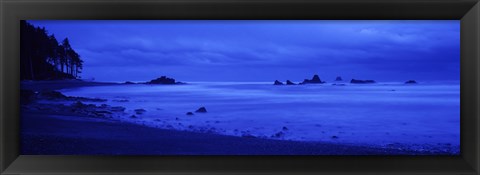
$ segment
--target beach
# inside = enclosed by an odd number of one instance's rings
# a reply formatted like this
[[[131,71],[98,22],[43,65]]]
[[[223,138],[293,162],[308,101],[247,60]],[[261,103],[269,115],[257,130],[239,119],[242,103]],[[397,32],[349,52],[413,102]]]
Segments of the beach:
[[[129,115],[125,106],[117,106],[105,103],[104,99],[98,99],[90,97],[68,96],[52,92],[68,90],[73,88],[117,86],[121,87],[130,85],[115,83],[107,83],[87,82],[76,80],[60,81],[36,81],[22,82],[22,90],[30,91],[35,98],[22,103],[21,118],[21,136],[22,154],[31,155],[174,155],[440,155],[447,155],[456,154],[456,152],[440,147],[436,149],[416,149],[398,146],[378,146],[345,144],[332,142],[293,140],[263,137],[247,134],[237,136],[220,133],[216,131],[204,130],[181,130],[174,128],[157,128],[141,122],[127,122],[116,116]]]

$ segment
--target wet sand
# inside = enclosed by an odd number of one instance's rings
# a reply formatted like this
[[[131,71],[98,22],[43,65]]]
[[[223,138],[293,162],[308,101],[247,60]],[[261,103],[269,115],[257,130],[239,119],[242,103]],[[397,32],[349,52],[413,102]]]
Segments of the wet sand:
[[[405,154],[410,152],[396,150],[351,146],[323,143],[318,143],[272,140],[257,138],[249,138],[190,132],[159,129],[112,120],[62,115],[30,113],[23,113],[21,141],[23,155],[34,155],[38,154],[47,155],[352,155]]]

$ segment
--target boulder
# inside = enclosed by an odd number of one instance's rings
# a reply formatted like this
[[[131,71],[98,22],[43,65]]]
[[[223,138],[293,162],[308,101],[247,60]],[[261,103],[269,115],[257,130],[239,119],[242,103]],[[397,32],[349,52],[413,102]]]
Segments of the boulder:
[[[414,80],[409,80],[404,83],[406,84],[416,84],[418,83]]]
[[[207,111],[205,107],[200,107],[200,108],[195,111],[195,112],[200,113],[206,113]]]
[[[137,115],[139,115],[144,113],[147,111],[144,109],[136,109],[134,110]]]
[[[306,79],[300,84],[321,84],[325,83],[323,80],[322,82],[318,75],[314,75],[311,80],[307,79]]]
[[[337,76],[335,80],[336,81],[343,81],[343,79],[339,76]]]
[[[285,85],[283,83],[277,80],[275,80],[274,85]]]
[[[195,114],[191,112],[187,112],[186,115],[193,115]]]
[[[353,79],[349,82],[353,84],[368,84],[377,83],[373,80],[359,80]]]
[[[271,136],[275,138],[280,138],[285,136],[285,133],[281,131],[279,132],[278,132],[273,135]]]
[[[287,80],[286,83],[286,85],[297,85],[289,80]]]
[[[148,82],[146,83],[149,84],[176,84],[175,81],[175,79],[166,77],[167,76],[162,76],[159,78],[155,79]]]

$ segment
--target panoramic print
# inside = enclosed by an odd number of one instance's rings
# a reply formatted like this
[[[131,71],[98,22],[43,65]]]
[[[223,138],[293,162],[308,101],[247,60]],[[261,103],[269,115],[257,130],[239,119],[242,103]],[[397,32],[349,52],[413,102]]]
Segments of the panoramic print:
[[[460,155],[460,22],[455,20],[213,20],[23,20],[21,24],[21,86],[21,154],[26,155]]]

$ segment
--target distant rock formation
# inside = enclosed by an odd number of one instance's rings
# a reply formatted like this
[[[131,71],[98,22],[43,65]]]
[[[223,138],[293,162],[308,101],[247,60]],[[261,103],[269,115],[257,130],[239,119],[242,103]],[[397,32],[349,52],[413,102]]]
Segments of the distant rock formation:
[[[336,86],[346,86],[346,85],[342,83],[338,84],[335,83],[331,85]]]
[[[318,75],[315,74],[311,80],[307,79],[306,79],[301,83],[299,84],[320,84],[325,83],[323,80],[322,82]]]
[[[127,81],[123,84],[136,84],[130,81]]]
[[[159,78],[155,79],[148,82],[146,83],[149,84],[176,84],[176,83],[175,79],[166,77],[167,76],[162,76]]]
[[[335,80],[336,81],[343,81],[343,79],[339,76],[337,76]]]
[[[404,83],[406,84],[416,84],[418,83],[414,80],[409,80]]]
[[[193,115],[195,114],[191,112],[187,112],[186,115]]]
[[[207,111],[205,107],[200,107],[200,108],[195,111],[195,112],[200,113],[206,113]]]
[[[349,82],[353,84],[368,84],[377,83],[373,80],[359,80],[353,79]]]
[[[283,83],[277,80],[275,80],[274,85],[285,85]]]
[[[286,85],[297,85],[289,80],[287,80],[286,83]]]

